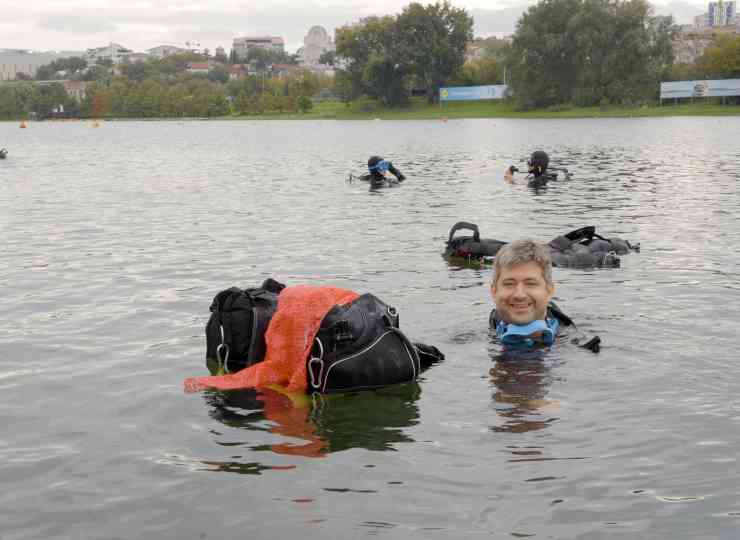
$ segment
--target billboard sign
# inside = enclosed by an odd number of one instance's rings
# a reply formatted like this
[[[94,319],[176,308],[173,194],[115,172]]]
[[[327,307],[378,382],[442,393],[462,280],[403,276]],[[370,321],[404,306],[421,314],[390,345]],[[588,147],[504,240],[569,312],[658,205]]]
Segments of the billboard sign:
[[[724,79],[722,80],[703,80],[667,82],[661,83],[660,90],[660,99],[707,97],[740,96],[740,79]]]
[[[486,85],[484,86],[450,87],[444,87],[440,88],[440,101],[467,101],[478,100],[503,99],[507,93],[507,85]]]

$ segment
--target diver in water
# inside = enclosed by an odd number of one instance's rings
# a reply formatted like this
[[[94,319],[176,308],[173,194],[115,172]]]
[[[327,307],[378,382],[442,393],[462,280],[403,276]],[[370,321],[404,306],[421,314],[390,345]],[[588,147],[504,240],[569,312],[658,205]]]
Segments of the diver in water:
[[[369,158],[367,165],[369,173],[359,177],[359,179],[370,182],[372,187],[379,187],[386,184],[398,183],[405,180],[405,176],[390,162],[379,156],[373,156]]]
[[[7,155],[7,151],[5,148],[1,148],[0,151],[0,159],[5,159]]]
[[[529,240],[518,240],[501,247],[496,256],[491,291],[495,306],[490,315],[489,322],[497,337],[505,348],[514,349],[529,349],[540,346],[549,346],[553,344],[561,326],[574,326],[572,320],[560,310],[551,300],[555,289],[552,277],[552,265],[548,246]],[[595,337],[580,346],[598,353],[600,339]]]
[[[527,179],[528,186],[536,188],[543,187],[551,180],[557,180],[558,173],[554,172],[548,172],[549,162],[549,157],[547,153],[541,150],[534,151],[527,161],[528,174]],[[509,183],[513,183],[514,178],[513,173],[520,171],[516,166],[512,165],[506,169],[503,179]],[[570,175],[567,170],[564,170],[567,179]]]

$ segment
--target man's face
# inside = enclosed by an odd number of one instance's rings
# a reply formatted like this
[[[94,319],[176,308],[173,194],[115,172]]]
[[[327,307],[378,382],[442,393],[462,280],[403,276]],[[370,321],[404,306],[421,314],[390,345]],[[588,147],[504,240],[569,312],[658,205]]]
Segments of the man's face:
[[[501,270],[502,271],[491,288],[492,295],[496,306],[496,314],[499,319],[511,324],[524,325],[536,320],[542,320],[546,318],[547,305],[554,292],[554,286],[548,285],[545,281],[542,270],[536,262],[529,262]]]

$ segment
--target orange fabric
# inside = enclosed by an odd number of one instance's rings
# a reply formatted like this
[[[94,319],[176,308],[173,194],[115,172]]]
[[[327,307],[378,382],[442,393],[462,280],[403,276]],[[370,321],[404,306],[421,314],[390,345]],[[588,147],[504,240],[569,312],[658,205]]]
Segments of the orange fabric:
[[[192,377],[185,380],[185,391],[194,392],[209,388],[224,390],[265,387],[269,385],[279,385],[289,392],[305,391],[307,387],[306,362],[322,320],[332,307],[338,304],[343,305],[351,302],[360,295],[352,291],[334,287],[300,285],[284,288],[278,298],[278,306],[265,335],[266,343],[266,358],[261,362],[235,373],[221,376]]]

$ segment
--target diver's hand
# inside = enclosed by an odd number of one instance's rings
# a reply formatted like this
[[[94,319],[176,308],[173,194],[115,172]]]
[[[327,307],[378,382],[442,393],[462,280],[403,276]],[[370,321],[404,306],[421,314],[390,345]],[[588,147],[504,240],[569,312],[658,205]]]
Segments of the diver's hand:
[[[509,183],[513,183],[514,179],[513,173],[518,171],[518,170],[515,166],[511,165],[510,167],[506,169],[504,176],[504,180]]]

